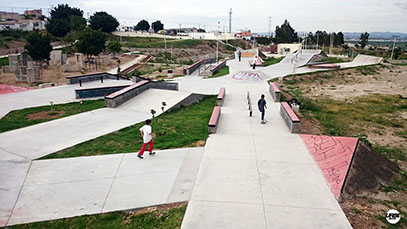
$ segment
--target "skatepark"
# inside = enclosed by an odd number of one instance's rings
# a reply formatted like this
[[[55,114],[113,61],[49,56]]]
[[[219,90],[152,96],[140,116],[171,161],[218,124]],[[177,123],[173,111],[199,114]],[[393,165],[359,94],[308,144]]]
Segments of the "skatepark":
[[[177,90],[153,88],[145,88],[117,107],[107,107],[7,132],[0,133],[0,226],[4,226],[130,209],[187,201],[188,205],[182,224],[183,228],[352,228],[337,200],[347,174],[358,140],[354,138],[336,138],[307,136],[290,131],[280,113],[281,105],[279,101],[275,102],[270,93],[268,80],[294,74],[324,70],[305,67],[319,51],[304,52],[295,56],[290,54],[278,64],[252,69],[248,63],[249,58],[226,60],[230,70],[228,75],[217,78],[204,78],[197,73],[173,79],[168,83],[177,83]],[[42,157],[141,122],[151,117],[150,109],[154,108],[160,116],[162,98],[166,99],[168,108],[175,107],[195,94],[216,95],[220,88],[226,88],[216,133],[210,134],[204,147],[174,149],[158,151],[156,156],[138,160],[136,151],[123,154],[105,155],[59,159],[35,160]],[[79,88],[79,83],[5,94],[0,94],[0,118],[13,110],[44,105],[64,103],[76,101],[75,90]],[[248,93],[253,101],[257,101],[261,94],[265,94],[268,107],[266,111],[267,125],[260,124],[260,113],[255,108],[251,118],[248,114]],[[102,81],[83,82],[82,88],[94,88],[110,86],[128,86],[138,84],[143,87],[143,83],[126,80],[107,79]],[[360,55],[351,62],[339,64],[341,68],[378,64],[382,59]],[[329,148],[333,153],[321,159],[319,150],[312,151],[315,144],[317,149]],[[339,175],[334,178],[326,171],[333,168],[337,169]],[[120,66],[124,69],[136,63],[138,59]]]

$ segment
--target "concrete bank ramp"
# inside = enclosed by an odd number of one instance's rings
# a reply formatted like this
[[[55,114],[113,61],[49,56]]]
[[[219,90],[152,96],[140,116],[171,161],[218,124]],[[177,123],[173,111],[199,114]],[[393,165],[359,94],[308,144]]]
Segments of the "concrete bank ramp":
[[[360,54],[355,57],[355,58],[352,62],[356,63],[371,64],[378,64],[382,62],[384,58],[380,57],[373,56]]]

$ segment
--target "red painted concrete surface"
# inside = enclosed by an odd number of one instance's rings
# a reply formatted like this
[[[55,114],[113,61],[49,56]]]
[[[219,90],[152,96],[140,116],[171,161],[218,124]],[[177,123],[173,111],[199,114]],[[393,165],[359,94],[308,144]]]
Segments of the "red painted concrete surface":
[[[0,84],[0,94],[6,94],[19,92],[24,91],[30,90],[33,88],[28,88],[16,86],[4,84]]]
[[[309,151],[312,155],[322,171],[325,178],[328,182],[330,186],[331,190],[336,197],[338,197],[344,183],[355,150],[358,142],[358,138],[344,137],[323,136],[313,135],[308,135],[304,134],[300,135]]]

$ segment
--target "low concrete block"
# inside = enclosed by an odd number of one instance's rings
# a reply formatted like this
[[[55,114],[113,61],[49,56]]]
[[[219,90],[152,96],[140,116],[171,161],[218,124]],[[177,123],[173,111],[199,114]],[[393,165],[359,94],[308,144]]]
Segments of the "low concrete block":
[[[280,114],[284,121],[288,127],[291,133],[300,133],[300,121],[298,118],[286,102],[282,102],[280,108]]]
[[[218,94],[217,99],[217,106],[223,106],[224,99],[226,94],[225,92],[225,88],[221,88]]]
[[[269,91],[275,103],[276,102],[280,102],[281,94],[281,93],[279,89],[275,83],[270,83],[269,86]]]
[[[215,133],[216,133],[217,128],[221,113],[221,107],[219,106],[215,106],[213,110],[212,115],[208,124],[208,131],[210,134]]]

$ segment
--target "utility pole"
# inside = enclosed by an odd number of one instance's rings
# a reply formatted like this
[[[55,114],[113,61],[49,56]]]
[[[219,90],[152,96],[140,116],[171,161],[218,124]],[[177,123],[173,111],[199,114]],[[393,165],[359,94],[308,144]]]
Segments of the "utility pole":
[[[319,47],[319,33],[317,33],[317,36],[316,49],[320,48]]]
[[[232,21],[232,8],[230,8],[229,15],[229,33],[231,33],[232,27],[231,25]]]
[[[330,43],[329,54],[332,54],[333,44],[334,41],[333,32],[331,32],[330,37]]]
[[[216,63],[218,63],[219,53],[218,37],[220,30],[220,21],[218,21],[218,29],[216,35],[216,46],[217,44],[216,49]]]
[[[270,16],[267,18],[269,19],[269,23],[268,28],[269,26],[268,30],[269,28],[269,37],[271,37],[271,21],[272,17]]]
[[[396,38],[400,36],[394,35],[393,36],[394,40],[393,44],[392,51],[390,59],[392,60],[395,46]]]

